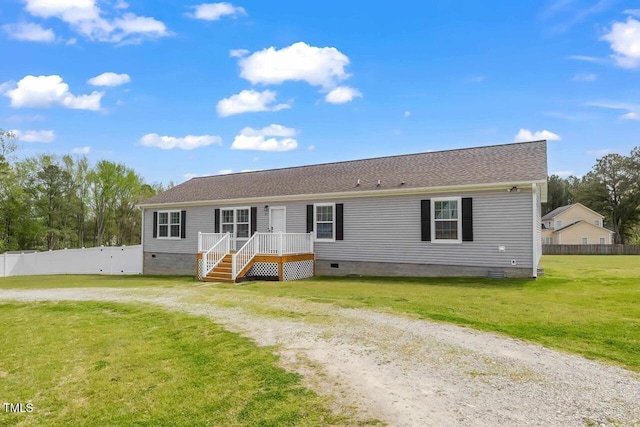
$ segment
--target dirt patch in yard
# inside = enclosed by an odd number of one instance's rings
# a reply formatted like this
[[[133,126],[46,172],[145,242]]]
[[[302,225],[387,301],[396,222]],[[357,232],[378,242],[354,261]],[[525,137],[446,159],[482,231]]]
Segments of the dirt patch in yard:
[[[0,299],[25,301],[48,300],[99,300],[119,302],[145,302],[192,314],[206,316],[230,330],[252,338],[260,346],[274,346],[284,368],[303,374],[305,384],[320,394],[334,396],[338,411],[354,412],[363,419],[377,419],[395,426],[419,426],[554,425],[573,426],[596,425],[640,425],[640,377],[635,373],[516,340],[470,329],[369,310],[340,308],[333,305],[292,299],[264,297],[233,290],[195,287],[168,289],[107,289],[0,290]]]

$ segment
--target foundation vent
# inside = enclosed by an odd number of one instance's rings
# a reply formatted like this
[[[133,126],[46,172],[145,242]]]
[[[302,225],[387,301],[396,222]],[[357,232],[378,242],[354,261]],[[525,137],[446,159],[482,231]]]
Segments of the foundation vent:
[[[505,272],[502,270],[489,270],[488,273],[488,278],[496,279],[500,279],[505,278]]]

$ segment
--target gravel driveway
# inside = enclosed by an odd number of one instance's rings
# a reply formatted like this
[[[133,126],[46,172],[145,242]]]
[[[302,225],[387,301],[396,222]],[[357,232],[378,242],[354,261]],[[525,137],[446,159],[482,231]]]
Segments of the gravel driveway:
[[[206,316],[230,330],[252,338],[259,345],[275,346],[284,367],[302,374],[306,385],[320,394],[334,395],[338,411],[353,411],[362,419],[378,419],[394,426],[546,426],[625,425],[640,426],[640,374],[609,366],[520,341],[470,329],[369,310],[339,308],[333,305],[292,299],[263,297],[246,291],[217,289],[210,286],[189,288],[133,289],[106,289],[0,290],[0,300],[99,300],[119,302],[145,302],[188,313]]]

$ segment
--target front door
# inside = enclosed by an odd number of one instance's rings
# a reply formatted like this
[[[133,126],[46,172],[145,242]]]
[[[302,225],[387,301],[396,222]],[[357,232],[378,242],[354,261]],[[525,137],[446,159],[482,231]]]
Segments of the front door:
[[[286,207],[270,207],[269,211],[270,215],[269,223],[270,231],[276,233],[281,232],[286,233]]]

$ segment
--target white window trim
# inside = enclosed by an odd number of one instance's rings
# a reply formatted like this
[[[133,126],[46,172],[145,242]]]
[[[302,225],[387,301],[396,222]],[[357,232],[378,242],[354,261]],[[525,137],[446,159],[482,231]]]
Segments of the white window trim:
[[[156,231],[157,239],[170,240],[181,240],[182,220],[182,214],[180,210],[163,210],[157,212],[158,218],[157,223],[157,227]],[[176,213],[177,212],[179,217],[179,221],[177,224],[179,228],[178,237],[170,236],[171,232],[171,227],[172,223],[170,222],[171,218],[171,213]],[[168,219],[168,224],[162,224],[167,226],[167,236],[161,236],[160,229],[161,223],[160,225],[160,215],[163,213],[167,213]]]
[[[335,203],[315,203],[313,209],[314,241],[325,242],[335,242],[336,228],[336,214]],[[318,230],[317,223],[318,225],[317,218],[317,210],[316,208],[321,206],[331,206],[332,208],[333,227],[332,228],[332,238],[318,238],[317,235]]]
[[[597,219],[593,221],[594,225],[600,227],[600,221],[601,220]]]
[[[441,197],[439,198],[432,198],[430,206],[431,212],[431,241],[435,243],[447,243],[462,244],[462,208],[461,197]],[[458,210],[457,227],[457,231],[458,239],[437,239],[436,237],[435,222],[436,224],[435,212],[435,208],[436,202],[440,202],[443,201],[457,201]]]
[[[237,240],[248,240],[251,236],[251,206],[238,206],[236,207],[224,207],[220,208],[220,230],[222,233],[223,224],[232,224],[223,222],[223,211],[229,210],[233,211],[233,229],[232,236]],[[238,226],[237,217],[237,210],[248,210],[248,237],[238,237],[237,232],[237,224]],[[240,224],[245,224],[244,222]]]
[[[581,240],[581,244],[585,245],[588,244],[588,238],[586,237],[582,237]]]

